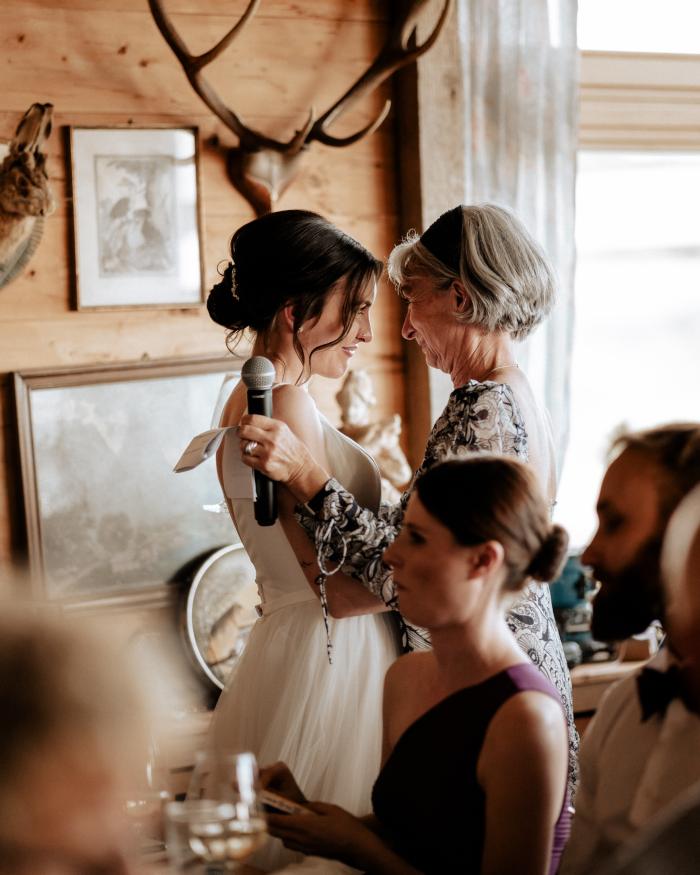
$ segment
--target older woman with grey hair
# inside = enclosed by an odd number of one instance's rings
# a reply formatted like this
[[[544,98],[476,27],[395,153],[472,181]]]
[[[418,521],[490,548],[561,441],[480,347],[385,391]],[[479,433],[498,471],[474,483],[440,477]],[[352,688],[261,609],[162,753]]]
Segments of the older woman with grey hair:
[[[497,205],[459,205],[443,214],[419,237],[413,233],[392,251],[388,264],[389,275],[407,306],[402,336],[419,344],[428,364],[449,374],[455,389],[432,429],[417,476],[449,456],[484,450],[515,456],[530,463],[550,503],[555,499],[556,475],[553,447],[547,417],[537,404],[527,378],[517,363],[515,343],[528,335],[548,314],[556,297],[553,271],[541,249],[514,214]],[[399,612],[391,568],[381,560],[384,551],[398,535],[413,484],[395,506],[383,506],[377,515],[366,509],[315,461],[303,443],[283,424],[265,417],[243,416],[239,434],[245,463],[286,484],[298,501],[297,519],[316,543],[322,606],[325,612],[325,583],[332,568],[350,574]],[[578,740],[573,720],[570,679],[555,621],[548,587],[532,582],[508,613],[508,624],[521,648],[559,691],[566,709],[570,744],[570,785],[575,785]],[[426,634],[402,621],[404,647],[408,650],[430,647]],[[479,502],[479,495],[465,496],[465,501]]]

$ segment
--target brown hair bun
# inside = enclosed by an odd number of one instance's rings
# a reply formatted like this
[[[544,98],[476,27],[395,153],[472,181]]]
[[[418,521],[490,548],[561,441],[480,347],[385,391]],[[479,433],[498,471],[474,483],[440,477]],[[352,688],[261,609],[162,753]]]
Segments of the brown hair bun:
[[[561,525],[554,524],[548,534],[542,542],[540,548],[533,557],[527,569],[527,575],[539,581],[552,581],[557,577],[563,566],[566,559],[569,540],[567,531]]]

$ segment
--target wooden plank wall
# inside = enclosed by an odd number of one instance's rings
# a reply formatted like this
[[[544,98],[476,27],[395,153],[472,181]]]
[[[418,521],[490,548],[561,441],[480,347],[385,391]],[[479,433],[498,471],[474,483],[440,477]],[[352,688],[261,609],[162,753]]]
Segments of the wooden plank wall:
[[[206,288],[216,279],[217,264],[227,256],[227,242],[235,229],[253,216],[251,208],[227,182],[222,155],[204,144],[215,132],[226,145],[236,141],[196,97],[177,62],[155,27],[145,0],[5,0],[0,8],[1,87],[0,92],[0,139],[10,139],[21,115],[33,101],[54,103],[56,128],[49,142],[48,170],[59,207],[47,222],[43,242],[23,275],[0,291],[0,444],[0,561],[21,549],[22,530],[9,375],[14,370],[224,352],[224,331],[210,322],[205,309],[80,312],[73,310],[70,248],[71,198],[66,186],[65,125],[198,125],[202,144],[200,166]],[[279,138],[288,138],[314,104],[318,114],[333,103],[369,64],[387,32],[387,4],[379,0],[314,0],[309,4],[286,0],[265,0],[239,40],[207,70],[207,78],[247,124]],[[393,124],[390,119],[377,134],[347,149],[334,149],[314,144],[299,178],[278,203],[278,208],[303,207],[323,213],[384,258],[399,235],[395,194]],[[355,367],[366,366],[373,375],[379,401],[377,415],[405,411],[399,301],[384,283],[374,313],[375,342],[358,356]],[[213,46],[245,7],[243,0],[164,0],[164,6],[194,54]],[[376,113],[391,90],[387,84],[338,123],[333,133],[350,133]],[[336,421],[335,386],[321,380],[313,389],[323,411]]]

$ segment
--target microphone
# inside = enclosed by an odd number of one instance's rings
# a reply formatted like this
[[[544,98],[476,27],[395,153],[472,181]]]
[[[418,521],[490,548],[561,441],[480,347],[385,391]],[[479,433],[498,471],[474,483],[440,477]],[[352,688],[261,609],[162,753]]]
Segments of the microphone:
[[[242,367],[241,378],[247,389],[247,399],[248,413],[272,417],[272,388],[275,377],[275,370],[271,361],[262,356],[255,356],[248,359]],[[256,493],[254,508],[255,519],[260,526],[269,526],[274,524],[277,518],[277,500],[275,483],[255,469],[254,474]]]

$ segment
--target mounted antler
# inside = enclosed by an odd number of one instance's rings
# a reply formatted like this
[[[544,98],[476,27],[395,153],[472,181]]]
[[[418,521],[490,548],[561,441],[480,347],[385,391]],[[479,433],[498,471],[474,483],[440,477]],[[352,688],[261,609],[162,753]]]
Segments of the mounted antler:
[[[392,24],[387,40],[373,63],[336,103],[315,121],[312,109],[304,126],[287,142],[276,140],[245,125],[234,111],[227,107],[202,75],[203,68],[221,54],[234,40],[257,9],[260,0],[251,0],[242,17],[212,49],[197,56],[191,55],[163,9],[160,0],[147,0],[155,21],[162,35],[175,54],[194,90],[209,108],[238,138],[238,146],[227,150],[227,167],[229,178],[260,215],[268,212],[294,178],[302,152],[314,141],[336,147],[348,146],[371,134],[383,123],[392,103],[387,101],[378,116],[362,129],[347,137],[334,137],[327,130],[347,110],[400,68],[409,64],[431,48],[438,37],[451,9],[452,0],[445,0],[440,17],[431,34],[420,46],[409,46],[418,15],[429,0],[412,0]]]

